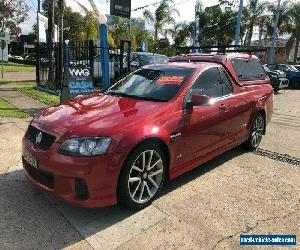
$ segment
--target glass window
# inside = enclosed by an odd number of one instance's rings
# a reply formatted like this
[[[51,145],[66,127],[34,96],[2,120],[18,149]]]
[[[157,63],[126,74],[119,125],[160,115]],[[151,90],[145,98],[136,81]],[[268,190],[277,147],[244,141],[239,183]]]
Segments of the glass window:
[[[223,84],[223,95],[227,95],[232,93],[233,91],[233,87],[230,79],[228,75],[224,70],[225,69],[219,68],[220,73]]]
[[[271,70],[276,70],[276,65],[270,64],[266,66],[268,67],[267,68]]]
[[[217,67],[213,67],[204,71],[201,75],[197,78],[192,87],[192,92],[196,92],[205,95],[212,97],[219,97],[223,95],[222,83],[219,71]]]
[[[171,68],[157,69],[157,67],[152,67],[154,68],[141,69],[129,75],[118,82],[112,86],[105,92],[106,94],[129,97],[139,99],[150,100],[155,101],[168,101],[175,96],[183,84],[186,80],[194,71],[194,69],[184,68]]]
[[[297,71],[299,70],[295,67],[291,65],[288,65],[288,68],[293,71]]]
[[[232,59],[232,64],[236,74],[238,76],[239,80],[254,80],[265,79],[265,72],[262,67],[262,66],[258,60],[254,59],[249,59],[236,58]]]

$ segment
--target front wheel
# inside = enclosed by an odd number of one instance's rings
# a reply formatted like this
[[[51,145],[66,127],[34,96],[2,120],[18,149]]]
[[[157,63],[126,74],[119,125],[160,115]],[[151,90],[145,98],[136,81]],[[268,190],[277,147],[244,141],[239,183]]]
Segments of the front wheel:
[[[133,151],[129,156],[120,174],[118,186],[118,199],[121,204],[132,209],[141,209],[149,205],[155,198],[162,187],[164,182],[166,170],[166,160],[163,151],[156,144],[144,144]]]
[[[255,150],[259,145],[262,139],[263,133],[264,135],[265,124],[265,120],[264,116],[260,113],[258,113],[252,125],[249,136],[248,140],[245,142],[243,146],[247,149],[250,150]]]

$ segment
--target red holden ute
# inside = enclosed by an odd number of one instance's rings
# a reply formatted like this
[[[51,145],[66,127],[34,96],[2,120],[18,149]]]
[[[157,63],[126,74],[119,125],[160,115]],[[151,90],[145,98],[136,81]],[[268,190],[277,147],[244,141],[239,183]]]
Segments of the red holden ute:
[[[156,197],[167,179],[172,179],[241,144],[250,150],[256,150],[266,130],[266,124],[270,121],[273,109],[273,91],[269,79],[257,58],[251,55],[235,53],[222,55],[194,54],[174,57],[168,63],[146,66],[130,74],[102,92],[86,96],[79,96],[60,105],[50,107],[42,111],[32,120],[23,138],[22,159],[25,172],[30,182],[39,189],[49,193],[69,204],[87,207],[102,207],[119,203],[134,209],[140,209],[150,204]]]

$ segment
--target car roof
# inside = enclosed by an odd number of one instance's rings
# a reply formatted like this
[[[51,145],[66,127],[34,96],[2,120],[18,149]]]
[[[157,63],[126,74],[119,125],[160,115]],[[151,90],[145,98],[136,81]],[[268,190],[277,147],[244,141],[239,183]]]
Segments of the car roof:
[[[217,63],[209,62],[190,62],[192,63],[184,62],[168,62],[164,63],[158,64],[147,65],[142,68],[151,69],[158,69],[156,70],[163,69],[170,69],[187,68],[194,69],[203,68],[206,66],[210,65],[211,66],[221,66]]]
[[[139,55],[154,56],[163,56],[168,57],[162,54],[160,54],[145,52],[132,52],[132,54]]]
[[[227,59],[236,58],[259,59],[254,55],[239,53],[234,53],[218,54],[220,53],[214,54],[196,53],[192,53],[190,54],[185,54],[177,56],[170,58],[170,62],[208,62],[225,63]]]

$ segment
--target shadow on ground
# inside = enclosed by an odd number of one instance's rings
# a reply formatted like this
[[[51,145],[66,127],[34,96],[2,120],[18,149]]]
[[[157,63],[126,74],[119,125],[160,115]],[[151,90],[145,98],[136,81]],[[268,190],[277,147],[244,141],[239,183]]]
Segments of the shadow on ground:
[[[118,223],[129,219],[130,225],[136,222],[142,212],[143,217],[149,217],[158,212],[157,210],[151,210],[138,212],[130,211],[117,205],[112,207],[105,208],[89,209],[74,207],[62,204],[46,195],[39,192],[28,183],[22,169],[0,175],[0,234],[0,249],[38,249],[59,249],[80,243],[83,239],[108,229]],[[244,153],[244,151],[238,147],[224,154],[170,182],[163,190],[161,196],[164,196],[181,186],[186,184],[212,170],[222,164]],[[79,226],[81,229],[79,234],[78,230]],[[127,231],[132,229],[126,228]]]

